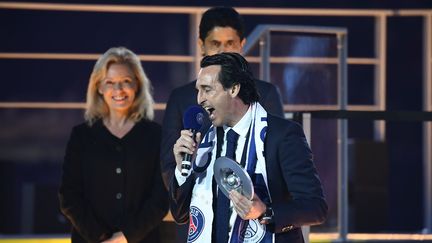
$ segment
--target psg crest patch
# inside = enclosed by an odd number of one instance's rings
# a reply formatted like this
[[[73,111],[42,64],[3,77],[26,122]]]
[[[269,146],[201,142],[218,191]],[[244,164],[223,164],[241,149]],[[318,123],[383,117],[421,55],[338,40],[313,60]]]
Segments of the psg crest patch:
[[[262,225],[257,222],[257,220],[249,220],[248,225],[245,232],[244,233],[244,238],[242,239],[244,243],[247,243],[252,242],[250,243],[257,242],[261,242],[261,241],[264,237],[266,232],[266,228],[265,225]]]
[[[190,209],[190,219],[188,235],[188,242],[195,242],[201,234],[204,228],[205,221],[204,216],[204,215],[200,209],[194,206],[193,205]]]

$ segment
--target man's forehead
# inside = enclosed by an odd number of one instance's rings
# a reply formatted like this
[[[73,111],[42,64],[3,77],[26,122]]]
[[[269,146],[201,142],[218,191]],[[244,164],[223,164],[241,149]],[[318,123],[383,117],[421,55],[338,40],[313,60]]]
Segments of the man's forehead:
[[[211,65],[200,69],[198,76],[197,82],[197,86],[205,84],[210,84],[214,82],[214,81],[218,81],[218,75],[221,69],[221,66],[219,65]]]
[[[215,38],[231,39],[236,40],[240,40],[240,36],[238,34],[237,30],[229,26],[215,26],[214,28],[209,31],[207,36],[206,37],[206,38],[210,37],[214,39]]]

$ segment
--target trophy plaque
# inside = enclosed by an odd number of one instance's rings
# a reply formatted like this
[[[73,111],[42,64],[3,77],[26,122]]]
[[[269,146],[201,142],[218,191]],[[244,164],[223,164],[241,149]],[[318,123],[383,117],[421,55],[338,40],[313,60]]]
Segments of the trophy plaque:
[[[254,192],[253,184],[247,172],[235,161],[227,157],[223,156],[215,160],[214,167],[214,177],[219,187],[224,194],[229,198],[229,193],[231,190],[235,190],[251,200],[253,198]]]

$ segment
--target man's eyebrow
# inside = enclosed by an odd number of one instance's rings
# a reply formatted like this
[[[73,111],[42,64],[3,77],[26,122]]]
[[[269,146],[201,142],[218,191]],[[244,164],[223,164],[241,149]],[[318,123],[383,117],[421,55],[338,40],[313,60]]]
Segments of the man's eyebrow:
[[[210,85],[202,84],[194,87],[197,89],[202,88],[212,87]]]

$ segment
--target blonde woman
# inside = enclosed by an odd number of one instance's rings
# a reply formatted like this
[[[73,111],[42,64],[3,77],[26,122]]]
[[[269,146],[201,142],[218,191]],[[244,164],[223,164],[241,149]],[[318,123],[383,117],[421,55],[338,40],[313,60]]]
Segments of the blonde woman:
[[[86,122],[73,128],[67,147],[64,161],[62,182],[59,193],[61,211],[68,218],[72,225],[72,242],[159,242],[158,227],[168,210],[167,194],[162,182],[159,165],[159,156],[161,133],[161,127],[153,121],[153,99],[151,93],[151,84],[144,72],[138,57],[131,51],[123,47],[110,49],[99,58],[95,65],[89,81],[85,117]]]

